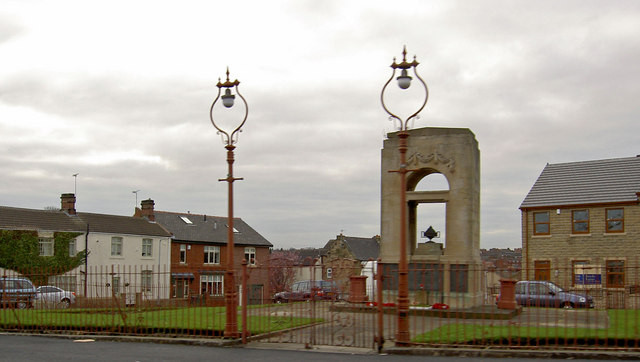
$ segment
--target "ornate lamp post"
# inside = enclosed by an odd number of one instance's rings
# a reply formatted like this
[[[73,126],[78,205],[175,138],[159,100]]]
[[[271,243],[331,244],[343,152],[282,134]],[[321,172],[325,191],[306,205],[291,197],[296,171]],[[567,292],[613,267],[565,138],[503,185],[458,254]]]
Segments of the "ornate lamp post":
[[[403,61],[397,64],[395,57],[391,66],[393,73],[382,89],[381,94],[381,102],[384,109],[390,116],[390,119],[399,121],[398,134],[399,141],[400,163],[399,169],[392,171],[400,174],[401,193],[400,202],[400,256],[398,270],[397,330],[395,338],[396,345],[406,345],[410,343],[409,322],[409,293],[408,276],[407,253],[407,224],[406,175],[409,171],[406,164],[406,156],[409,135],[408,130],[408,122],[417,116],[425,108],[428,98],[428,87],[422,78],[418,75],[417,70],[418,63],[414,55],[413,62],[407,62],[406,57],[406,46],[403,50]],[[400,69],[400,74],[397,78],[399,88],[404,89],[410,88],[412,78],[407,71],[412,69],[415,76],[419,81],[425,90],[425,96],[424,101],[417,111],[416,111],[405,119],[401,118],[389,110],[385,102],[385,92],[389,84],[393,79],[398,69]]]
[[[217,85],[218,89],[218,93],[210,108],[210,121],[222,137],[227,153],[228,172],[227,177],[217,181],[226,181],[228,185],[227,258],[227,263],[224,281],[224,287],[226,311],[226,321],[224,337],[229,338],[239,338],[237,319],[237,309],[238,303],[235,285],[234,264],[234,234],[233,211],[233,182],[242,178],[233,178],[234,149],[238,139],[238,135],[248,116],[248,106],[246,101],[237,88],[240,83],[237,79],[231,82],[229,78],[229,71],[227,67],[227,77],[225,82],[218,81]],[[233,130],[223,130],[215,121],[213,115],[214,106],[220,98],[225,108],[229,108],[233,107],[235,98],[233,92],[233,88],[244,104],[244,117]],[[221,94],[224,87],[224,95]]]

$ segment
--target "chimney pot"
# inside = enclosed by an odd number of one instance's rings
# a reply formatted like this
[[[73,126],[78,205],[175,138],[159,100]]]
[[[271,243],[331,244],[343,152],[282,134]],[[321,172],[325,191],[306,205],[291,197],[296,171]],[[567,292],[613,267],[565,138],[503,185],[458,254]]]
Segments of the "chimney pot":
[[[149,221],[155,221],[154,208],[155,203],[152,199],[149,199],[141,201],[141,215],[142,217],[146,217]]]
[[[76,215],[76,211],[75,206],[76,198],[74,193],[64,193],[66,194],[61,194],[61,210],[69,215]]]

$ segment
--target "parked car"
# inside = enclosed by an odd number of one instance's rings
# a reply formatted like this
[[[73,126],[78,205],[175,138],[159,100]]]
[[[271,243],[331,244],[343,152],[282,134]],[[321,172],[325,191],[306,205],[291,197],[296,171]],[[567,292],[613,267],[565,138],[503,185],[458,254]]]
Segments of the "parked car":
[[[7,306],[23,309],[32,307],[36,296],[36,291],[33,285],[29,279],[20,277],[2,277],[0,280],[0,305],[3,307]]]
[[[43,304],[49,306],[59,306],[63,308],[67,308],[76,301],[76,297],[74,292],[66,291],[58,287],[54,286],[41,286],[36,289],[36,302],[39,304]]]
[[[280,303],[294,301],[323,300],[336,300],[340,299],[340,294],[336,283],[332,281],[314,280],[316,281],[306,280],[293,283],[290,291],[284,291],[275,294],[273,298],[274,303]]]
[[[594,308],[594,302],[592,297],[575,293],[565,291],[560,287],[553,283],[548,281],[520,281],[516,283],[515,294],[517,304],[523,306],[546,307],[581,308]]]

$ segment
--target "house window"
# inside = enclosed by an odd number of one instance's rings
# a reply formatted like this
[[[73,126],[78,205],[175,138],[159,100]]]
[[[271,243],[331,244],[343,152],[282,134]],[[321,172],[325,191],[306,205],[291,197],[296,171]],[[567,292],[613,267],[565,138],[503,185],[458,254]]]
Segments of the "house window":
[[[204,249],[204,264],[219,264],[220,262],[220,247],[218,246],[205,246]]]
[[[625,271],[624,267],[625,263],[623,260],[608,260],[606,263],[606,286],[609,288],[620,288],[624,287],[625,275]]]
[[[143,239],[142,242],[142,257],[152,257],[153,241],[152,239]]]
[[[550,265],[550,261],[548,260],[539,260],[534,262],[534,280],[549,281],[551,276]]]
[[[328,279],[332,279],[332,268],[327,268],[326,271],[326,278]]]
[[[142,292],[150,292],[151,290],[152,283],[153,279],[152,277],[153,275],[151,270],[143,270],[141,274],[141,288]]]
[[[223,275],[219,274],[214,274],[210,275],[200,275],[201,287],[201,294],[205,295],[216,296],[221,296],[224,294],[223,287]]]
[[[245,259],[249,265],[255,265],[256,263],[255,259],[256,257],[255,252],[256,254],[256,251],[254,247],[246,247],[245,250]]]
[[[69,241],[69,256],[72,257],[76,255],[76,239],[74,238]]]
[[[589,233],[589,210],[572,210],[572,234],[584,234]]]
[[[614,233],[618,232],[619,233],[624,232],[624,209],[620,208],[614,209],[606,209],[606,226],[607,224],[606,232],[610,233]]]
[[[40,237],[39,239],[38,237],[39,243],[39,255],[42,256],[53,256],[54,254],[54,239],[52,238]]]
[[[113,276],[112,279],[112,294],[115,295],[119,295],[120,291],[120,277],[118,276]]]
[[[186,263],[187,255],[187,245],[183,244],[180,244],[179,261],[181,263]]]
[[[550,224],[549,211],[545,212],[533,212],[534,226],[534,235],[550,235]]]
[[[468,265],[464,264],[452,264],[450,272],[450,290],[453,292],[468,292]]]
[[[122,256],[122,253],[123,241],[122,237],[112,237],[111,242],[111,256]]]

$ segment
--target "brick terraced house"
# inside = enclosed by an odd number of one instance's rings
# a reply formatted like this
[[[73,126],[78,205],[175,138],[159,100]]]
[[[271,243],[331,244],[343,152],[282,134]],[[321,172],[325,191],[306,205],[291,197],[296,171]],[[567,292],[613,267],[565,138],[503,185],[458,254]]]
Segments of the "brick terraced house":
[[[146,200],[141,203],[142,208],[137,214],[143,217],[152,218],[173,234],[171,245],[171,281],[173,298],[197,299],[208,305],[224,305],[224,275],[227,263],[227,218],[198,214],[154,211],[153,200]],[[248,283],[248,304],[259,304],[271,299],[267,270],[272,244],[240,218],[234,218],[234,268],[236,272],[235,282],[240,293],[241,271],[242,260],[247,260],[249,276]]]
[[[522,221],[522,253],[523,279],[550,280],[566,288],[588,290],[606,297],[607,305],[625,303],[639,298],[625,298],[631,295],[637,295],[640,289],[640,156],[632,157],[554,164],[547,164],[520,206]]]

